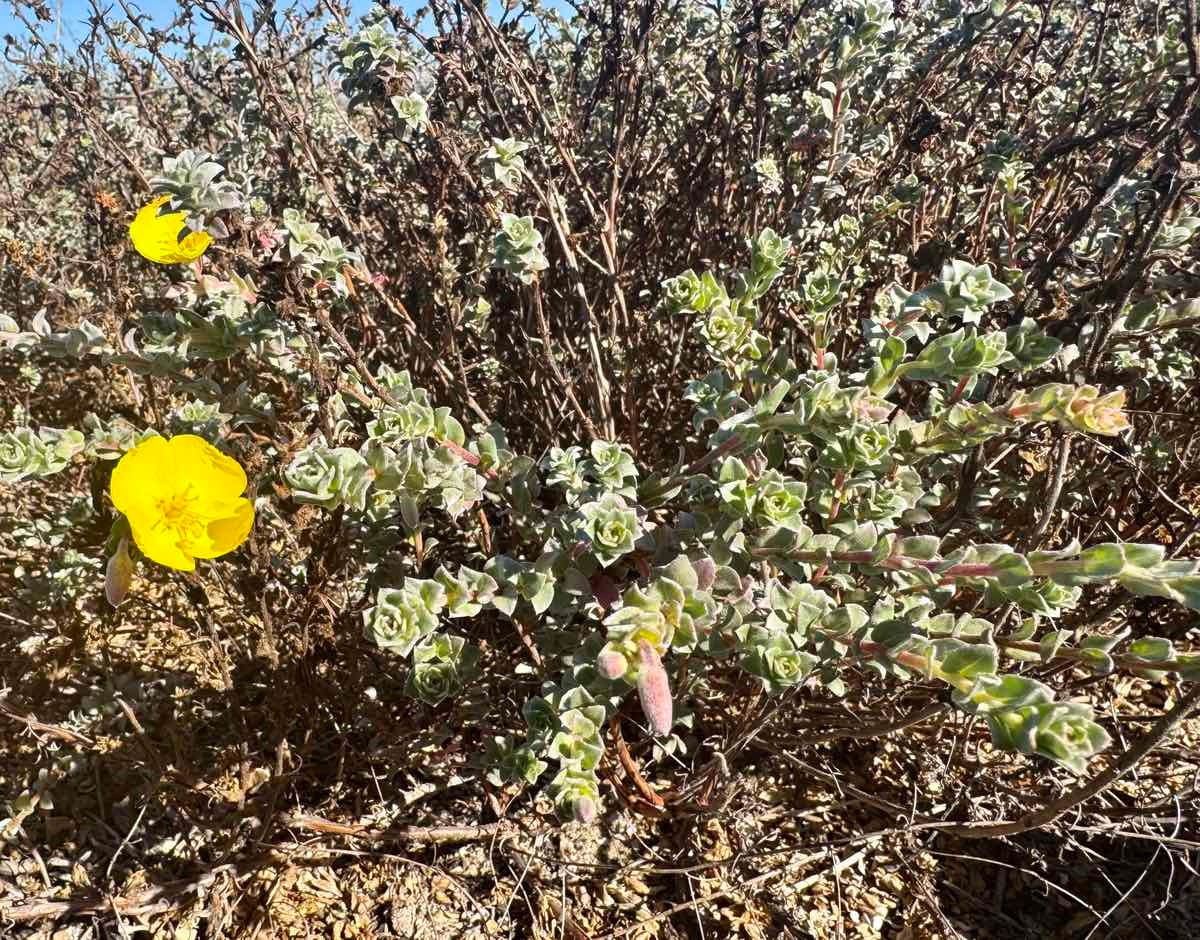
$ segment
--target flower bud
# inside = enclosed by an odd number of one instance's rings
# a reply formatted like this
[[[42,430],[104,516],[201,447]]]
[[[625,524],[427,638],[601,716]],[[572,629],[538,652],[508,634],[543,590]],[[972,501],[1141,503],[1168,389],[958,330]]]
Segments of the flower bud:
[[[668,678],[657,651],[647,640],[639,640],[639,654],[640,666],[637,684],[641,705],[651,731],[657,736],[663,736],[669,733],[673,724],[673,703]]]
[[[700,591],[708,591],[716,580],[717,566],[712,558],[706,556],[696,559],[692,563],[696,573],[698,583],[696,588]]]
[[[610,680],[616,680],[622,677],[628,669],[628,662],[625,656],[615,650],[608,650],[600,653],[597,660],[598,671],[606,678]]]
[[[118,607],[124,600],[130,588],[134,568],[134,564],[128,552],[128,538],[122,537],[119,542],[117,548],[107,562],[105,581],[105,593],[107,601],[114,607]]]
[[[575,800],[572,808],[575,821],[580,823],[587,824],[594,822],[596,815],[596,806],[594,800],[587,796],[583,796]]]

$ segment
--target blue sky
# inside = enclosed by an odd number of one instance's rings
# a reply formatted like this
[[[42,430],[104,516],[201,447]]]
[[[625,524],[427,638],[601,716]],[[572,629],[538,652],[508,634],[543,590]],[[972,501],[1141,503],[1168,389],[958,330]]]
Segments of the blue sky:
[[[74,47],[87,31],[87,20],[92,12],[90,0],[46,0],[46,5],[55,15],[61,8],[62,34],[64,45]],[[165,24],[188,0],[132,0],[132,4],[149,16],[157,23]],[[26,33],[24,27],[14,15],[9,0],[0,0],[0,35],[9,34],[20,37]],[[352,13],[356,17],[370,9],[372,0],[351,0]],[[124,18],[119,5],[113,0],[100,0],[101,9],[112,7],[115,17]],[[57,24],[41,24],[43,36],[54,37]],[[17,0],[19,6],[25,8],[27,18],[35,21],[28,5]],[[253,4],[247,0],[246,5],[248,10]],[[287,4],[279,3],[281,8]]]
[[[14,69],[4,54],[3,36],[11,35],[18,39],[26,38],[26,27],[13,13],[13,4],[24,9],[26,18],[35,24],[44,40],[52,42],[59,38],[66,52],[73,52],[89,32],[88,21],[92,13],[92,4],[87,0],[44,0],[53,17],[52,21],[39,23],[33,15],[29,3],[21,0],[0,0],[0,80],[12,76]],[[191,5],[191,0],[129,0],[130,5],[151,19],[155,25],[166,26],[183,7]],[[376,0],[348,0],[352,25],[371,8]],[[488,16],[501,21],[506,16],[507,0],[486,0]],[[110,11],[113,19],[124,20],[124,13],[117,0],[97,0],[101,10]],[[572,14],[565,0],[542,0],[542,8],[557,11],[568,19]],[[310,9],[320,0],[276,0],[276,9],[280,12],[298,4]],[[211,35],[211,29],[201,16],[195,17],[197,34],[203,42]],[[424,5],[424,0],[392,0],[394,6],[400,6],[412,12]],[[255,0],[240,0],[248,15],[255,5]]]

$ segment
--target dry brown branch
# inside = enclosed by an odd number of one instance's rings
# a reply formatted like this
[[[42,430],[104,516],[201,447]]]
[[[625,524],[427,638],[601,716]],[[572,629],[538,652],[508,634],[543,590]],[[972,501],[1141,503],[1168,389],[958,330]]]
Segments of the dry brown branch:
[[[343,824],[312,815],[298,813],[287,816],[283,822],[286,826],[312,832],[347,836],[372,842],[412,843],[425,845],[452,844],[486,841],[512,833],[518,828],[516,824],[508,820],[474,826],[395,826],[380,830],[373,830],[366,826]]]
[[[938,827],[947,835],[969,838],[993,838],[1009,836],[1046,826],[1054,822],[1071,810],[1101,793],[1130,771],[1148,754],[1163,742],[1170,733],[1200,707],[1200,686],[1195,686],[1182,696],[1170,711],[1161,716],[1155,725],[1122,754],[1109,768],[1086,783],[1045,806],[1011,822],[945,824]]]

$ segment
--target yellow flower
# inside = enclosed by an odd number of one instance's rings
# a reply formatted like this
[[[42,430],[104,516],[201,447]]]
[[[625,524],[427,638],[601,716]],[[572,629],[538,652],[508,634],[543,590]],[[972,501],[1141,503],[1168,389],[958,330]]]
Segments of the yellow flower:
[[[178,435],[172,438],[151,437],[124,454],[113,473],[109,491],[114,505],[127,518],[138,549],[149,559],[176,570],[193,571],[196,558],[215,558],[234,550],[247,538],[254,520],[253,502],[241,496],[248,482],[241,465],[196,435]]]
[[[156,198],[140,210],[129,227],[129,234],[135,248],[141,255],[151,261],[163,264],[188,263],[195,260],[207,249],[213,238],[206,232],[192,232],[180,240],[179,236],[186,223],[187,213],[182,211],[159,214],[159,209],[169,200],[169,196],[164,195]]]

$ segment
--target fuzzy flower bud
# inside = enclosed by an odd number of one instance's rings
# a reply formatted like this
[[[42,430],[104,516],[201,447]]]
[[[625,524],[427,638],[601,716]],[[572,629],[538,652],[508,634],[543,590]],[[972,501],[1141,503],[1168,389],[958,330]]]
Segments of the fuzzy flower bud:
[[[614,650],[610,650],[599,653],[597,663],[598,670],[606,679],[613,680],[621,678],[628,669],[628,663],[624,655]]]
[[[638,645],[640,666],[637,685],[643,711],[651,731],[657,736],[663,736],[669,733],[673,724],[673,702],[668,678],[657,651],[647,640],[640,640]]]
[[[105,593],[107,601],[114,607],[118,607],[124,600],[130,588],[134,568],[134,564],[128,552],[128,539],[122,537],[115,551],[108,561],[106,569],[105,584]]]

